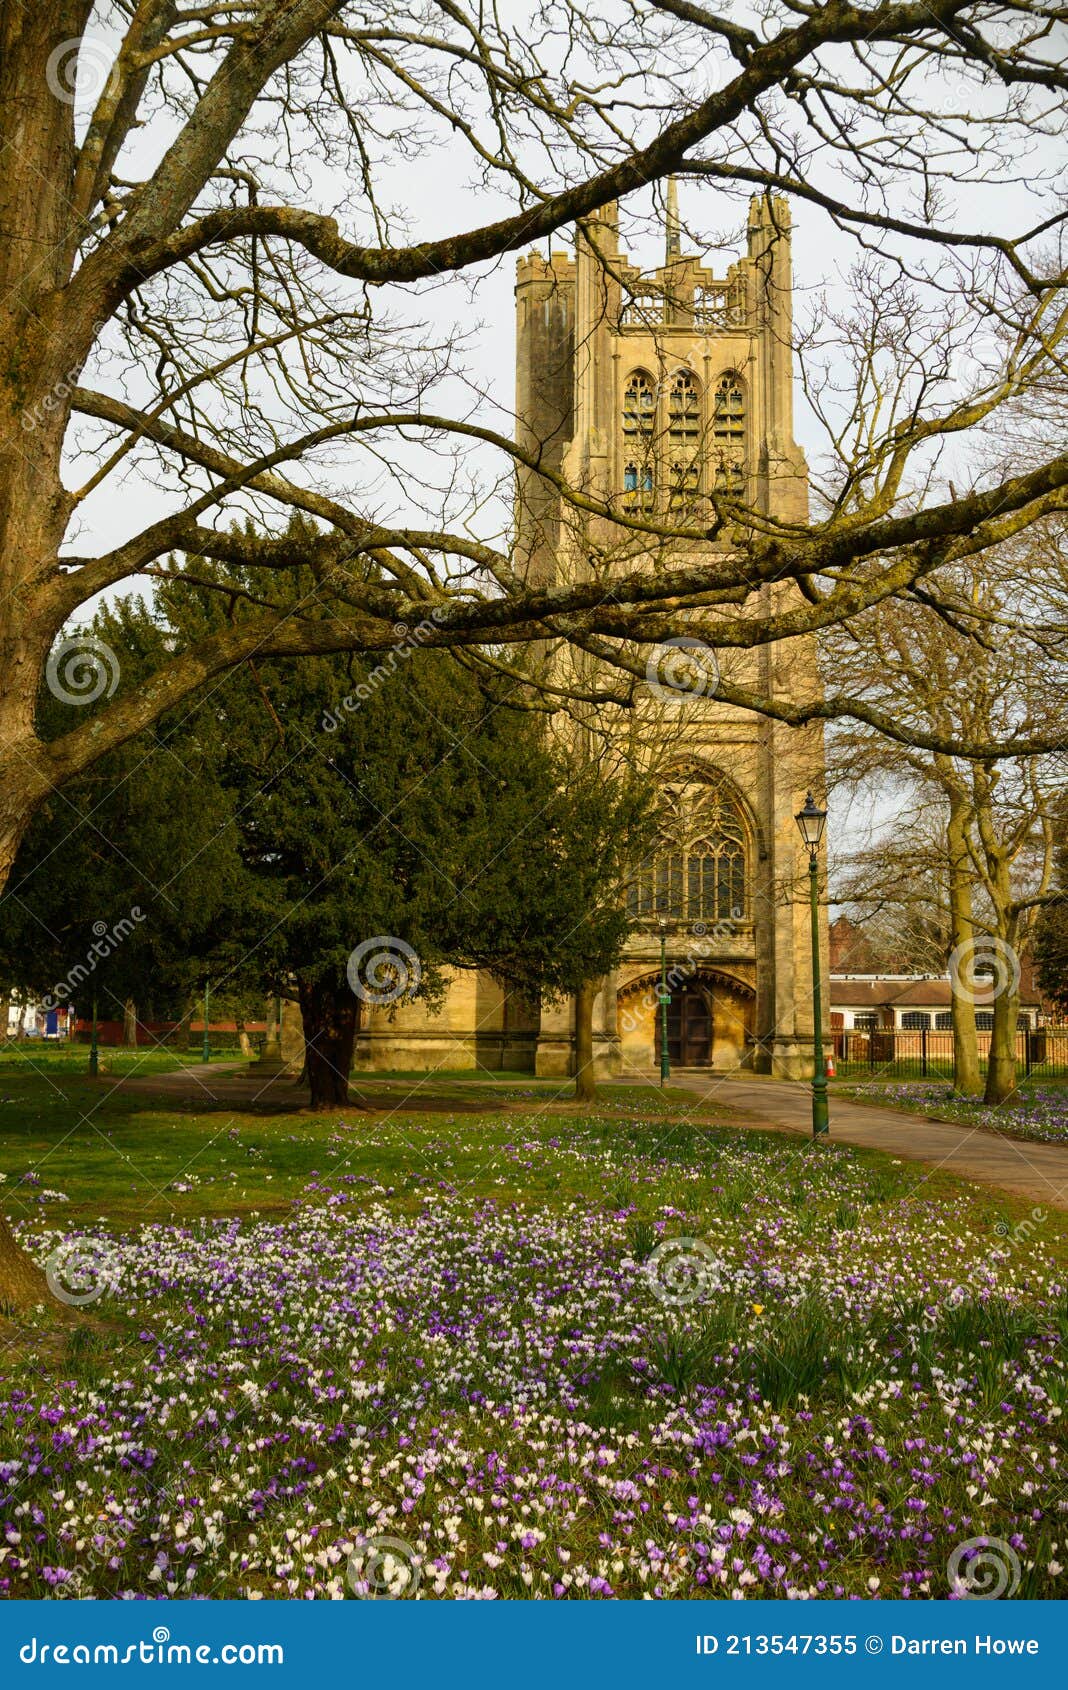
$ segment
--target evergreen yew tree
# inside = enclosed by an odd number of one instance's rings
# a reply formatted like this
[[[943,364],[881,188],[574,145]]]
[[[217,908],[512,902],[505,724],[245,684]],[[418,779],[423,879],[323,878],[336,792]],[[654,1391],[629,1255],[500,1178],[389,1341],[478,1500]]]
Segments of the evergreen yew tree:
[[[43,995],[84,1005],[96,993],[104,1015],[118,1015],[131,997],[145,1013],[178,1016],[209,975],[216,992],[280,991],[300,1001],[313,1108],[345,1104],[356,1031],[369,1003],[439,996],[445,964],[484,968],[527,996],[579,993],[616,961],[628,926],[618,887],[648,832],[648,798],[635,780],[611,779],[575,759],[513,682],[490,691],[449,653],[421,650],[417,629],[376,667],[346,655],[249,662],[104,760],[46,805],[31,829],[0,911],[0,968]],[[180,581],[163,587],[153,609],[133,600],[98,615],[92,632],[122,654],[122,685],[137,685],[162,648],[179,651],[246,613],[247,571],[197,560]],[[315,615],[315,579],[284,577],[278,597],[296,591]],[[64,705],[42,693],[42,731],[62,732]]]
[[[140,1016],[181,1017],[212,965],[225,957],[226,912],[238,894],[243,873],[231,796],[218,781],[219,736],[200,732],[188,712],[182,710],[106,756],[42,805],[23,841],[10,880],[0,896],[0,973],[53,1007],[74,1005],[84,1016],[95,998],[101,1019],[123,1020],[128,1005],[136,1004]],[[123,654],[121,687],[133,689],[156,663],[170,635],[140,599],[98,613],[90,633]],[[43,688],[38,709],[44,734],[62,732],[69,709]]]
[[[201,707],[222,742],[222,780],[231,794],[247,878],[233,924],[245,946],[232,971],[236,981],[254,976],[274,990],[296,990],[302,1016],[312,1108],[344,1106],[359,1019],[369,1004],[437,999],[447,964],[486,968],[530,996],[576,992],[617,960],[628,927],[619,885],[646,836],[648,800],[640,784],[574,765],[514,683],[490,692],[448,653],[421,650],[416,630],[401,635],[390,660],[374,665],[347,655],[249,663],[226,678]],[[198,572],[211,571],[213,586],[202,590],[182,580],[161,597],[178,642],[200,638],[221,612],[218,585],[224,578],[234,588],[235,617],[249,585],[241,568],[198,564]],[[296,588],[314,615],[314,579],[297,579]]]

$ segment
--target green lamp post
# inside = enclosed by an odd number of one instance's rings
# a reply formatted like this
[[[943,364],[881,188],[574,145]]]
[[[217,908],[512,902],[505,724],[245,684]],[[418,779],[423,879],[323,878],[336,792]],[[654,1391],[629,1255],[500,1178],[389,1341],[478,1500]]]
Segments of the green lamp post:
[[[96,1076],[99,1072],[99,1047],[97,997],[94,992],[92,999],[91,1040],[89,1054],[88,1071],[91,1076]]]
[[[204,992],[204,1017],[202,1055],[202,1059],[205,1064],[211,1063],[211,1051],[209,1021],[210,989],[210,982],[206,980]]]
[[[827,813],[816,805],[812,793],[808,792],[804,806],[795,819],[809,853],[809,874],[811,925],[814,1030],[813,1034],[814,1068],[812,1087],[812,1130],[814,1139],[829,1132],[828,1090],[822,1043],[822,995],[818,895],[818,855]]]
[[[661,915],[658,920],[660,940],[661,968],[659,996],[661,1023],[660,1079],[662,1088],[670,1076],[670,1060],[668,1042],[668,1008],[671,996],[667,983],[666,962],[666,940],[668,925],[666,917]]]

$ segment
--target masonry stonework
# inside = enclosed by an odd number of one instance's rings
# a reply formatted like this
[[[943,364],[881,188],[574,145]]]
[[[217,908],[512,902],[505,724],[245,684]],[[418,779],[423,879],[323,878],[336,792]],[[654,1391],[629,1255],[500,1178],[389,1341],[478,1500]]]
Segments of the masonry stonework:
[[[517,486],[517,566],[529,581],[547,584],[579,579],[594,566],[605,575],[728,551],[738,540],[729,527],[711,540],[660,540],[627,526],[627,518],[708,532],[719,496],[757,512],[769,527],[807,521],[807,467],[793,434],[792,289],[789,212],[785,200],[761,195],[750,203],[746,253],[720,277],[683,251],[673,185],[669,193],[664,265],[644,275],[620,250],[615,207],[607,207],[576,235],[574,253],[526,254],[518,261],[516,292],[517,439],[568,484],[611,502],[620,522],[578,513],[544,476],[522,471]],[[716,698],[716,670],[752,692],[793,702],[818,695],[815,649],[808,637],[733,651],[661,650],[632,709],[597,709],[597,744],[608,742],[656,781],[661,838],[626,894],[634,921],[622,963],[600,986],[594,1006],[595,1061],[600,1074],[647,1076],[659,1060],[661,1021],[658,994],[663,940],[671,999],[667,1037],[673,1066],[754,1070],[797,1077],[811,1074],[812,1005],[807,873],[794,817],[808,790],[823,790],[823,730],[789,727]],[[565,1076],[574,1068],[574,1006],[568,1002],[525,1005],[486,976],[455,971],[442,1008],[431,1015],[420,1005],[370,1012],[357,1040],[357,1065],[370,1068],[489,1068]],[[734,613],[763,616],[790,603],[793,586],[761,583]],[[589,677],[593,658],[572,651],[555,659],[561,679]],[[576,756],[591,739],[579,707],[564,728]]]

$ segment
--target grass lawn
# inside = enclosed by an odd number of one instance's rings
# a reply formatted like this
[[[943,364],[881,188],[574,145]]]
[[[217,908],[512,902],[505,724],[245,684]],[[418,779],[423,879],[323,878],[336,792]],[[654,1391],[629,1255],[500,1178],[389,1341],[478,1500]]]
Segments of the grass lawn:
[[[86,1075],[90,1047],[86,1044],[55,1043],[42,1040],[28,1040],[0,1045],[0,1087],[10,1075],[21,1073],[48,1075]],[[191,1048],[183,1051],[156,1045],[134,1049],[101,1046],[99,1052],[100,1072],[118,1077],[138,1073],[166,1073],[202,1063],[202,1053]],[[212,1049],[211,1062],[230,1063],[246,1061],[238,1049]]]
[[[896,1080],[847,1081],[834,1087],[834,1093],[861,1102],[877,1102],[881,1105],[944,1120],[951,1120],[1025,1140],[1068,1144],[1068,1080],[1022,1079],[1014,1099],[996,1107],[987,1107],[981,1100],[956,1096],[950,1081],[928,1080]]]
[[[351,1597],[387,1587],[418,1599],[949,1595],[992,1581],[1015,1595],[1063,1595],[1068,1230],[1064,1219],[866,1151],[734,1128],[683,1093],[613,1087],[587,1112],[530,1083],[434,1087],[435,1110],[419,1113],[386,1083],[368,1087],[375,1108],[323,1117],[190,1112],[83,1076],[3,1069],[0,1194],[24,1241],[78,1305],[0,1321],[0,1592],[11,1594]]]

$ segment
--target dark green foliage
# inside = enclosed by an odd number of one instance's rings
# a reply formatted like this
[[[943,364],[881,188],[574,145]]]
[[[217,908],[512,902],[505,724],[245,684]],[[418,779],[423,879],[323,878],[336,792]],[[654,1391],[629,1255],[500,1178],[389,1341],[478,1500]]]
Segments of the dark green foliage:
[[[569,992],[614,964],[628,928],[618,889],[629,862],[646,840],[648,801],[634,782],[609,781],[594,767],[574,767],[515,684],[489,690],[450,654],[429,649],[430,623],[399,640],[396,651],[362,659],[349,655],[247,664],[214,690],[207,706],[223,748],[223,776],[233,798],[250,885],[243,913],[247,945],[257,973],[279,985],[290,979],[341,982],[353,946],[378,934],[403,940],[420,958],[423,996],[434,998],[443,963],[484,967],[526,993]],[[185,585],[168,588],[162,603],[181,644],[199,637],[223,615],[217,595]],[[317,615],[314,580],[288,577],[273,590],[300,598]],[[196,571],[253,590],[247,572],[198,563]]]
[[[653,1222],[638,1216],[632,1216],[627,1222],[627,1241],[629,1252],[635,1261],[642,1262],[648,1259],[658,1243],[658,1235]]]
[[[328,1059],[341,1102],[359,1009],[345,970],[355,946],[383,935],[418,955],[418,994],[433,1003],[447,963],[484,968],[527,997],[570,992],[614,965],[628,929],[619,886],[647,836],[647,799],[634,782],[608,780],[594,767],[575,767],[519,686],[483,684],[451,654],[430,649],[434,623],[399,637],[396,651],[363,658],[346,654],[246,662],[49,801],[33,826],[0,912],[0,974],[47,992],[84,958],[94,925],[141,911],[133,931],[90,974],[104,1014],[120,1014],[124,999],[134,998],[142,1014],[178,1015],[209,976],[218,1003],[269,990],[299,997],[306,1028]],[[306,621],[339,614],[321,607],[310,572],[268,572],[192,560],[189,579],[164,587],[151,611],[137,600],[101,614],[92,631],[119,655],[123,686],[133,685],[168,652],[178,651],[246,614],[250,596],[300,610]],[[41,695],[41,729],[47,739],[68,729],[77,708]]]
[[[203,734],[189,714],[183,711],[105,757],[44,802],[24,840],[0,903],[0,974],[59,1006],[73,1002],[83,1017],[96,993],[101,1019],[121,1019],[126,999],[134,1000],[142,1017],[180,1017],[220,948],[229,902],[236,896],[243,872],[231,799],[221,783],[217,736]],[[97,614],[91,632],[119,657],[119,691],[134,687],[157,662],[167,632],[139,599]],[[39,708],[39,728],[46,740],[65,732],[92,707],[59,702],[43,688]]]

